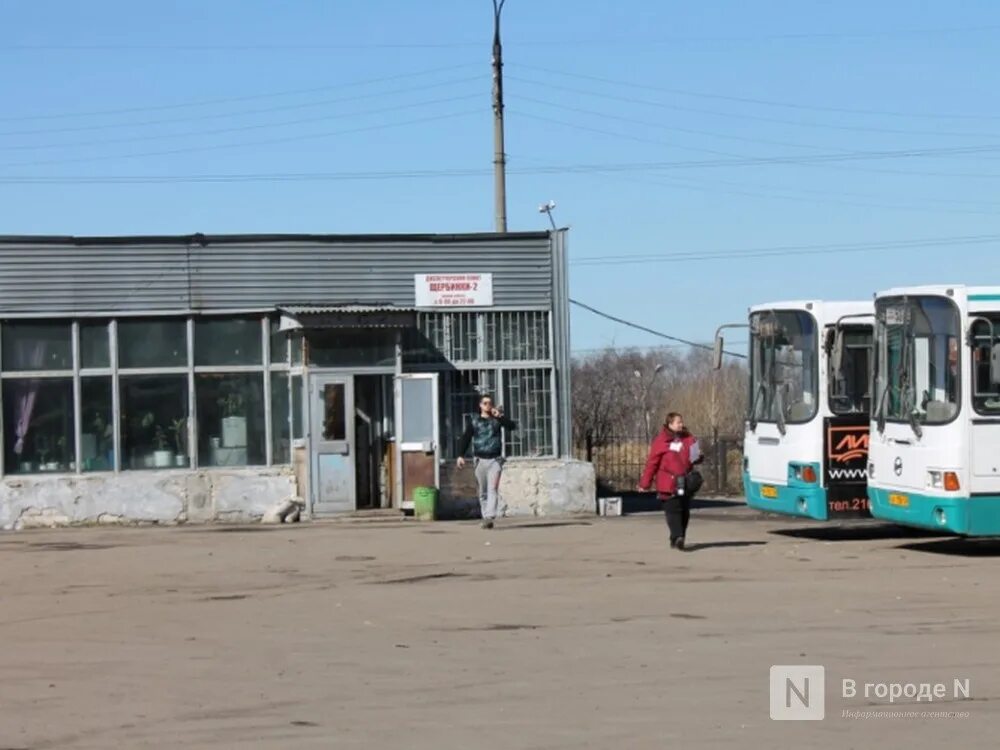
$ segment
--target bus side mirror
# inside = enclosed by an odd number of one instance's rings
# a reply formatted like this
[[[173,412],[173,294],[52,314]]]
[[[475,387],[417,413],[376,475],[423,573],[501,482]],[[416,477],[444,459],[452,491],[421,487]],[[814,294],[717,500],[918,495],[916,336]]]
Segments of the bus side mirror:
[[[714,342],[713,357],[713,370],[719,370],[722,368],[723,356],[723,349],[724,341],[721,334],[717,334]]]
[[[990,376],[991,380],[994,385],[1000,385],[1000,343],[998,343],[993,345],[991,349],[990,368]]]
[[[841,370],[844,348],[844,337],[842,329],[838,329],[835,334],[831,355],[831,366],[834,373],[839,374]]]

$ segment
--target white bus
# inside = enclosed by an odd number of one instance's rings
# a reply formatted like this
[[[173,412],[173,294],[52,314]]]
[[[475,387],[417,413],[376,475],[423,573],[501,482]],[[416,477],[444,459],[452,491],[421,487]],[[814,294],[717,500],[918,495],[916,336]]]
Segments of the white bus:
[[[743,481],[747,505],[760,510],[821,520],[849,517],[868,517],[866,471],[870,402],[870,365],[873,313],[872,302],[795,301],[758,305],[750,308],[749,403],[744,446]],[[716,342],[716,366],[721,366],[722,328]]]
[[[934,286],[892,289],[876,294],[875,381],[868,474],[873,516],[900,524],[966,535],[1000,535],[1000,309],[1000,287]]]

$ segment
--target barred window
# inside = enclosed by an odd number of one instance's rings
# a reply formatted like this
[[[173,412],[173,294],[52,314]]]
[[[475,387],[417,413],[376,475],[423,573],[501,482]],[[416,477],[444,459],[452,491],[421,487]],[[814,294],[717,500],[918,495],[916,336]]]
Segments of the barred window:
[[[460,362],[474,362],[480,359],[480,351],[478,329],[478,315],[474,313],[423,313],[418,316],[417,329],[407,340],[405,355],[406,361],[424,363],[441,361]]]
[[[505,455],[518,457],[549,456],[554,454],[553,437],[553,399],[551,369],[515,369],[503,371],[503,403],[507,416],[517,423],[517,429],[506,433],[505,440]]]
[[[497,312],[484,315],[485,361],[544,361],[550,359],[549,330],[548,312],[539,311],[523,311],[519,312]]]
[[[478,404],[483,395],[494,395],[496,387],[496,371],[490,370],[469,370],[443,372],[440,377],[440,401],[442,405],[442,419],[440,427],[443,458],[457,458],[462,435],[470,419],[479,412]]]

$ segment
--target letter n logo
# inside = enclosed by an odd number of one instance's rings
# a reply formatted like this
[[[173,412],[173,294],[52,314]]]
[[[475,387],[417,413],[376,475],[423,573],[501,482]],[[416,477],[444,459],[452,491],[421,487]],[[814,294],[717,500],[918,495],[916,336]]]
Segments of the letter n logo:
[[[770,670],[770,716],[772,720],[784,720],[815,721],[825,719],[825,670],[823,666],[796,665],[773,665]]]

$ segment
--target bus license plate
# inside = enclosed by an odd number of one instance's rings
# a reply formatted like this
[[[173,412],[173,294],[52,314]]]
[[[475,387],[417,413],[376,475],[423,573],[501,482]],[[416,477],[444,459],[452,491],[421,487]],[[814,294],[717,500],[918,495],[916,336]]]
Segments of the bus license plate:
[[[888,501],[890,505],[906,508],[909,507],[909,499],[907,495],[899,494],[890,494]]]
[[[763,485],[761,489],[761,493],[763,497],[772,499],[776,499],[778,496],[777,488],[773,486],[767,485]]]

